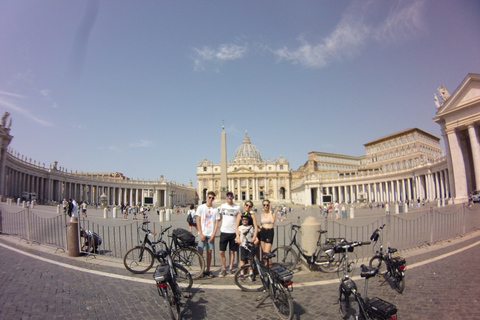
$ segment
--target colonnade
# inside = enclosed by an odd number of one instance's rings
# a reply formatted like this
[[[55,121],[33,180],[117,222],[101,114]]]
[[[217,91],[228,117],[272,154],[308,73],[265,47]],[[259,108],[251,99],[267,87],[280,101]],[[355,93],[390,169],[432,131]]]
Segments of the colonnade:
[[[151,198],[153,205],[160,207],[171,207],[175,205],[184,206],[195,202],[195,191],[194,187],[161,180],[155,181],[108,179],[93,176],[79,175],[58,170],[54,168],[47,169],[25,161],[8,153],[6,157],[4,196],[16,198],[20,198],[23,192],[36,193],[37,200],[54,201],[60,202],[64,199],[74,199],[78,202],[85,201],[92,203],[100,203],[101,196],[105,194],[108,205],[119,205],[123,204],[140,205],[145,205],[145,197]]]
[[[307,199],[304,199],[304,203],[308,205],[316,205],[323,204],[323,196],[330,195],[332,202],[348,203],[363,202],[379,202],[383,203],[394,202],[402,202],[443,200],[451,198],[451,191],[449,185],[449,178],[448,171],[445,160],[438,171],[426,170],[416,173],[415,171],[405,172],[388,176],[381,173],[375,176],[359,176],[345,177],[323,181],[305,181]]]

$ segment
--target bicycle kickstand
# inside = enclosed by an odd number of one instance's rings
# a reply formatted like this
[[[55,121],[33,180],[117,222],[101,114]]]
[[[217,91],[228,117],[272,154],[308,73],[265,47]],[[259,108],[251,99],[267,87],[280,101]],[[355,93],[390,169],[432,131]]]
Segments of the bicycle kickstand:
[[[265,292],[266,293],[263,298],[258,298],[257,301],[260,300],[259,304],[255,307],[258,308],[263,304],[264,304],[265,300],[270,297],[270,294]]]

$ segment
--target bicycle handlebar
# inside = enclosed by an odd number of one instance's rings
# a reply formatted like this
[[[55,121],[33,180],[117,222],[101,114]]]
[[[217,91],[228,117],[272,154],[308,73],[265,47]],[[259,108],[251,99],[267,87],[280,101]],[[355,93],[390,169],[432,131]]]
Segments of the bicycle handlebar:
[[[369,241],[357,241],[349,242],[345,241],[335,246],[335,247],[345,249],[353,248],[359,246],[368,245],[372,243]]]

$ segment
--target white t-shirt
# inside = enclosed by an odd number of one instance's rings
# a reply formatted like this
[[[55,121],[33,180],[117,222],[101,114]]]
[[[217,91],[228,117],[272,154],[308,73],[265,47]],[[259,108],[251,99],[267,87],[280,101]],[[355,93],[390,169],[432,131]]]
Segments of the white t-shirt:
[[[226,233],[236,233],[236,224],[237,214],[241,213],[241,209],[239,205],[233,204],[231,206],[226,203],[225,203],[220,206],[219,211],[220,214],[222,218],[221,232]]]
[[[196,216],[200,216],[200,225],[202,232],[203,236],[211,236],[213,233],[216,221],[216,220],[220,220],[220,216],[218,210],[218,209],[213,206],[209,208],[206,204],[203,204],[198,207],[196,212],[195,214],[195,218],[196,220]]]
[[[247,240],[251,242],[253,242],[254,226],[249,225],[245,226],[246,225],[240,225],[238,228],[240,236],[241,246],[246,247],[246,244]],[[246,236],[245,233],[245,232],[247,232]]]

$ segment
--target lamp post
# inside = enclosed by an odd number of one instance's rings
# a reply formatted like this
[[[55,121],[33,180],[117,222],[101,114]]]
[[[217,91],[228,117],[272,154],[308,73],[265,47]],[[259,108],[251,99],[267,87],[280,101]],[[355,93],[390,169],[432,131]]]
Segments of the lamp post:
[[[176,192],[172,190],[170,193],[171,201],[171,206],[173,209],[173,197],[176,193]]]

